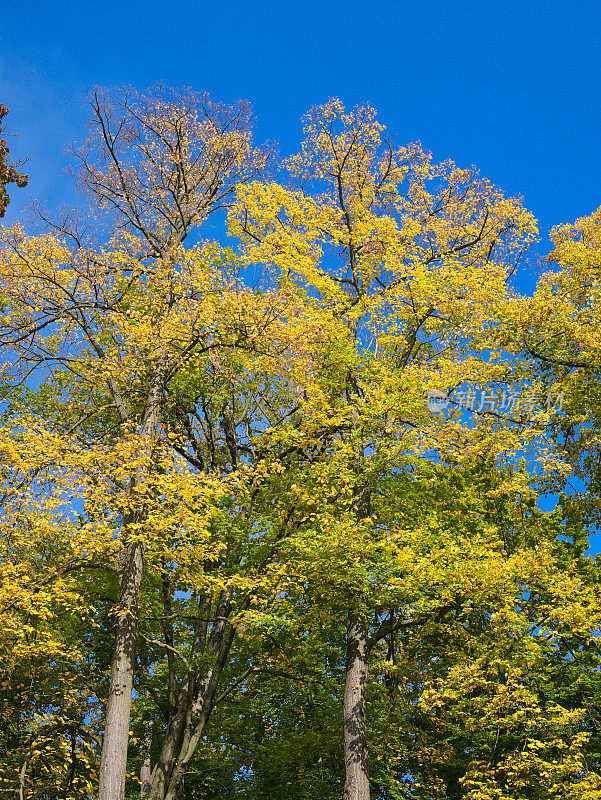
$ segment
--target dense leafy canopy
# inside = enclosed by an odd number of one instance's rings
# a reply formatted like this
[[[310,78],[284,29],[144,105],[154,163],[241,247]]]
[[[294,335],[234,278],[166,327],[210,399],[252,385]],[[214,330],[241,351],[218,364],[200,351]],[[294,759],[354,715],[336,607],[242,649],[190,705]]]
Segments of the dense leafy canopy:
[[[31,800],[243,798],[247,800],[344,800],[538,799],[601,797],[598,563],[585,555],[599,509],[598,422],[600,212],[554,232],[556,271],[544,275],[530,299],[511,293],[510,278],[538,232],[532,214],[471,170],[436,163],[417,143],[394,149],[371,107],[346,111],[338,99],[308,113],[300,152],[269,173],[271,153],[252,144],[248,106],[225,107],[199,95],[160,93],[92,98],[96,135],[82,152],[82,179],[97,206],[94,237],[75,214],[35,236],[17,225],[3,231],[0,264],[2,366],[0,582],[0,789]],[[233,247],[200,238],[203,223],[225,211]],[[540,510],[539,495],[559,492],[555,510]],[[429,392],[444,400],[440,414],[425,402]]]

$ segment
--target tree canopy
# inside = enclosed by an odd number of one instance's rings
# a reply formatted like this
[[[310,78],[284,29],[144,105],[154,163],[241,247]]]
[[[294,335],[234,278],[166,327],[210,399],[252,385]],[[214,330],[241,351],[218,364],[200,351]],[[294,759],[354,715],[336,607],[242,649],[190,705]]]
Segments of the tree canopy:
[[[0,252],[2,371],[0,573],[0,789],[30,800],[243,798],[249,800],[549,799],[601,797],[598,563],[586,554],[598,509],[597,415],[599,213],[554,231],[553,271],[542,276],[532,298],[515,294],[510,280],[539,232],[532,214],[473,170],[435,161],[418,143],[394,147],[371,106],[347,110],[337,98],[307,113],[300,151],[279,164],[269,148],[253,145],[250,106],[218,104],[205,95],[164,90],[95,95],[91,99],[93,135],[80,152],[80,182],[95,208],[86,222],[81,208],[57,221],[44,214],[45,232],[5,227]],[[204,238],[208,221],[225,226],[220,239]],[[538,498],[555,493],[559,500],[551,511]]]

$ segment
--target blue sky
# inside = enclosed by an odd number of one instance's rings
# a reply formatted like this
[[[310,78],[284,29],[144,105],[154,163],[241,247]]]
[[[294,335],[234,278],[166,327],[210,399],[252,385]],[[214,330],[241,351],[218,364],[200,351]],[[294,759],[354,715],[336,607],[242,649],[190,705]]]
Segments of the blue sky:
[[[212,2],[115,2],[24,1],[4,8],[0,37],[0,101],[10,108],[9,127],[21,136],[12,142],[13,152],[29,155],[30,188],[13,194],[13,203],[5,221],[13,221],[34,198],[43,198],[50,207],[69,200],[66,147],[85,139],[87,114],[84,99],[92,87],[129,84],[142,89],[158,82],[206,91],[218,100],[250,99],[256,112],[258,139],[278,139],[282,154],[294,151],[300,139],[300,117],[311,106],[338,95],[348,105],[371,101],[398,144],[419,139],[438,159],[452,158],[462,165],[477,165],[483,174],[509,193],[523,195],[528,208],[538,217],[544,240],[549,227],[589,213],[601,204],[601,103],[601,3],[589,2],[430,0],[415,2],[376,0],[304,0],[216,0]],[[527,292],[534,280],[534,273],[523,275],[519,285]]]

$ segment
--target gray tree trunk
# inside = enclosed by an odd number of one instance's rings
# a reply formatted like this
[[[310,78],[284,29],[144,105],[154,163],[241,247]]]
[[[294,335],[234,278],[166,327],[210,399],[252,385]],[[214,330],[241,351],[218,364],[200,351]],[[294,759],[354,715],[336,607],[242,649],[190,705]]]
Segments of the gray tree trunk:
[[[98,800],[124,800],[126,766],[135,660],[135,652],[138,622],[138,613],[144,561],[144,544],[139,540],[130,541],[130,524],[143,521],[144,509],[135,509],[123,525],[123,547],[120,574],[119,604],[109,692],[100,764]],[[156,366],[151,380],[148,397],[142,418],[140,437],[143,445],[148,447],[147,458],[157,432],[165,371],[165,359],[161,359]],[[149,463],[144,458],[131,483],[132,492],[143,484],[149,472]]]
[[[177,758],[189,709],[191,676],[187,675],[184,680],[177,697],[175,707],[171,712],[166,734],[164,738],[158,760],[154,768],[151,778],[151,785],[149,789],[149,800],[162,800],[169,782],[174,764]]]
[[[226,664],[236,631],[229,621],[231,610],[231,593],[224,589],[216,603],[211,631],[206,646],[206,653],[214,659],[212,666],[193,677],[189,674],[184,679],[177,698],[176,707],[172,709],[168,729],[158,761],[154,768],[148,800],[176,800],[179,796],[191,761],[203,736],[213,708],[218,684]],[[204,648],[205,628],[195,642],[194,652],[201,652]],[[240,608],[248,607],[248,602],[240,604]]]
[[[111,673],[109,696],[107,706],[99,778],[99,800],[123,800],[124,796],[130,714],[132,695],[140,590],[143,568],[143,545],[137,540],[127,546],[123,559],[117,627]]]
[[[143,747],[143,761],[140,770],[140,796],[145,797],[148,795],[151,783],[151,758],[152,736],[152,721],[148,721],[145,726],[145,733]]]
[[[343,700],[343,725],[345,776],[343,800],[370,800],[369,769],[369,757],[366,726],[366,701],[368,670],[368,625],[360,612],[352,609],[348,611],[346,639],[346,676]],[[369,488],[359,480],[354,489],[357,521],[365,520],[371,514],[371,493]],[[364,451],[362,444],[358,446],[353,468],[355,473],[359,478],[363,470]],[[357,409],[352,407],[352,423],[355,431],[361,429]]]
[[[357,614],[349,611],[347,628],[346,678],[343,701],[343,719],[345,778],[343,800],[370,800],[369,772],[369,758],[366,729],[366,695],[368,671],[368,638],[367,623]]]

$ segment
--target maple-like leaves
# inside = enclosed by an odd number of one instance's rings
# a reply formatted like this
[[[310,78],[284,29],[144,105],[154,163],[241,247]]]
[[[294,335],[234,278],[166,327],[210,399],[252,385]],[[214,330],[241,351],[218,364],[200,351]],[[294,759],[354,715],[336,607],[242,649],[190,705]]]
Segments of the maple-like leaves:
[[[420,799],[442,796],[444,782],[474,799],[543,785],[567,791],[569,778],[594,797],[597,765],[588,766],[590,716],[583,698],[563,699],[556,668],[576,640],[589,659],[599,618],[596,579],[577,551],[586,538],[585,522],[566,500],[565,519],[538,511],[527,471],[513,468],[517,452],[530,447],[555,482],[565,478],[565,458],[546,438],[553,413],[504,414],[489,406],[461,410],[458,391],[504,390],[525,378],[546,385],[524,352],[510,360],[504,348],[519,340],[558,369],[568,358],[595,361],[597,219],[555,233],[560,277],[545,277],[531,302],[511,296],[506,283],[536,232],[535,221],[518,200],[451,162],[436,165],[418,143],[393,149],[370,106],[347,112],[337,99],[309,112],[300,152],[284,162],[288,183],[261,179],[268,155],[251,144],[248,106],[225,107],[199,95],[156,96],[93,97],[96,137],[83,154],[83,180],[96,197],[105,238],[96,243],[68,224],[37,237],[16,226],[4,231],[0,262],[0,333],[5,354],[1,377],[6,400],[0,432],[2,479],[0,624],[4,633],[3,675],[19,687],[37,682],[41,696],[32,705],[22,690],[7,712],[22,737],[9,777],[50,787],[43,762],[59,776],[50,790],[83,799],[95,774],[103,702],[111,692],[108,673],[113,632],[131,621],[129,673],[136,688],[129,765],[147,758],[146,732],[152,730],[151,800],[171,800],[197,779],[188,774],[215,713],[225,728],[213,738],[213,755],[236,741],[228,703],[244,699],[252,729],[268,740],[279,724],[266,680],[318,681],[328,726],[342,693],[346,614],[361,622],[372,670],[370,730],[377,785],[392,798],[404,789]],[[208,215],[226,206],[239,253],[207,240],[186,244]],[[290,771],[289,757],[262,743],[254,764],[266,789],[276,755]],[[328,785],[307,744],[303,768],[317,787]],[[449,399],[447,413],[433,414],[425,403],[428,390],[439,390]],[[43,670],[57,677],[54,709],[47,708]],[[552,703],[524,677],[528,669],[551,691]],[[130,577],[137,590],[129,607],[123,602]],[[557,543],[568,536],[575,543],[569,553]],[[387,719],[397,732],[384,742]],[[500,758],[488,758],[497,736]]]

